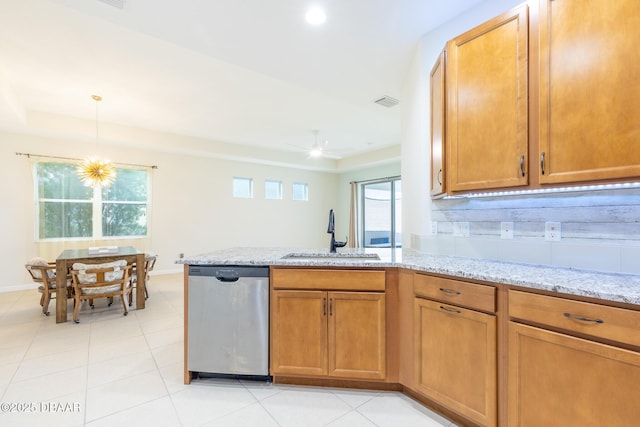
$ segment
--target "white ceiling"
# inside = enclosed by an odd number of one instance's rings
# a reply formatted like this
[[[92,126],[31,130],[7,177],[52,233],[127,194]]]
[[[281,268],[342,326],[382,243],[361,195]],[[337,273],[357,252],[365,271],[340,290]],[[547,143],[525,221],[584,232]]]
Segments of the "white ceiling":
[[[209,139],[213,141],[251,145],[287,150],[310,146],[314,140],[312,130],[319,130],[319,138],[330,141],[327,147],[343,157],[400,143],[400,114],[402,106],[402,85],[420,36],[483,0],[230,0],[125,0],[123,9],[107,4],[118,0],[0,0],[0,129],[26,128],[29,110],[89,119],[95,118],[95,104],[90,95],[99,94],[105,99],[99,104],[100,121]],[[310,27],[304,20],[304,13],[312,3],[323,5],[328,17],[323,27]],[[385,94],[400,100],[400,104],[389,109],[372,102]]]

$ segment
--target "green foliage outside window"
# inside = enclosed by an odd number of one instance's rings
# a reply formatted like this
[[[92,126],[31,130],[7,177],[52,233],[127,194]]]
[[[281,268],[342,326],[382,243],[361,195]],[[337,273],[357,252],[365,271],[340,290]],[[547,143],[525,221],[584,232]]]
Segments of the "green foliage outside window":
[[[38,204],[38,239],[75,238],[93,238],[127,236],[147,236],[148,182],[148,172],[143,169],[118,168],[115,182],[110,187],[94,189],[83,185],[77,176],[75,164],[52,162],[38,162],[36,168]],[[98,210],[101,227],[95,230],[94,223],[94,210]]]
[[[146,170],[132,169],[118,169],[117,177],[114,183],[110,186],[102,189],[102,236],[139,236],[147,234],[147,205],[148,183]]]

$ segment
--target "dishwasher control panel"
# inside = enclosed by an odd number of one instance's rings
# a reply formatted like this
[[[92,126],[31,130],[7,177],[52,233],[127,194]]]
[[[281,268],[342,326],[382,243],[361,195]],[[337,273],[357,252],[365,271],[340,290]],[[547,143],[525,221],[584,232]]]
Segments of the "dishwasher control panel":
[[[189,276],[200,276],[225,278],[254,277],[269,277],[269,266],[221,266],[199,265],[189,265]]]

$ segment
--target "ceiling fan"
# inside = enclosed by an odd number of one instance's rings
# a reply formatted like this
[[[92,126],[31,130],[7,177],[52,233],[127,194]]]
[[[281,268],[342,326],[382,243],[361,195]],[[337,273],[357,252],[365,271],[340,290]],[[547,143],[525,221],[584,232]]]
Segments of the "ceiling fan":
[[[313,130],[312,132],[315,138],[313,144],[309,147],[303,147],[295,145],[289,144],[290,145],[304,151],[308,153],[308,158],[328,158],[339,159],[342,157],[336,153],[327,150],[328,142],[326,139],[324,142],[319,142],[318,139],[319,130]]]

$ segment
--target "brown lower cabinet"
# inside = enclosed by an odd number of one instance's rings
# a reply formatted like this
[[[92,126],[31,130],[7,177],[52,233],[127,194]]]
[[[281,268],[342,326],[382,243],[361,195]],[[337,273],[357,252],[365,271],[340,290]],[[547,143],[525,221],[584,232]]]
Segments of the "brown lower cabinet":
[[[567,426],[594,427],[609,426],[637,426],[640,419],[640,354],[632,351],[534,327],[510,322],[509,329],[510,352],[509,373],[509,427]]]
[[[481,425],[495,426],[497,421],[496,322],[496,316],[440,302],[415,297],[414,302],[415,364],[416,389],[427,397],[465,416]]]
[[[528,427],[552,425],[589,427],[604,426],[634,426],[640,419],[640,353],[633,351],[640,343],[640,311],[514,290],[509,290],[509,326],[508,398],[509,426]]]
[[[569,426],[636,426],[640,417],[640,334],[640,311],[638,307],[484,282],[476,282],[406,270],[394,271],[313,269],[272,269],[271,314],[271,373],[276,381],[280,379],[307,384],[356,387],[394,386],[453,420],[460,425],[514,427]]]
[[[386,374],[385,359],[386,344],[385,339],[385,294],[381,292],[352,292],[318,291],[279,290],[272,293],[271,366],[272,375],[324,376],[353,379],[384,379]]]
[[[274,291],[272,295],[271,303],[272,307],[271,328],[271,374],[316,375],[327,375],[327,320],[325,312],[326,292],[318,291]]]

